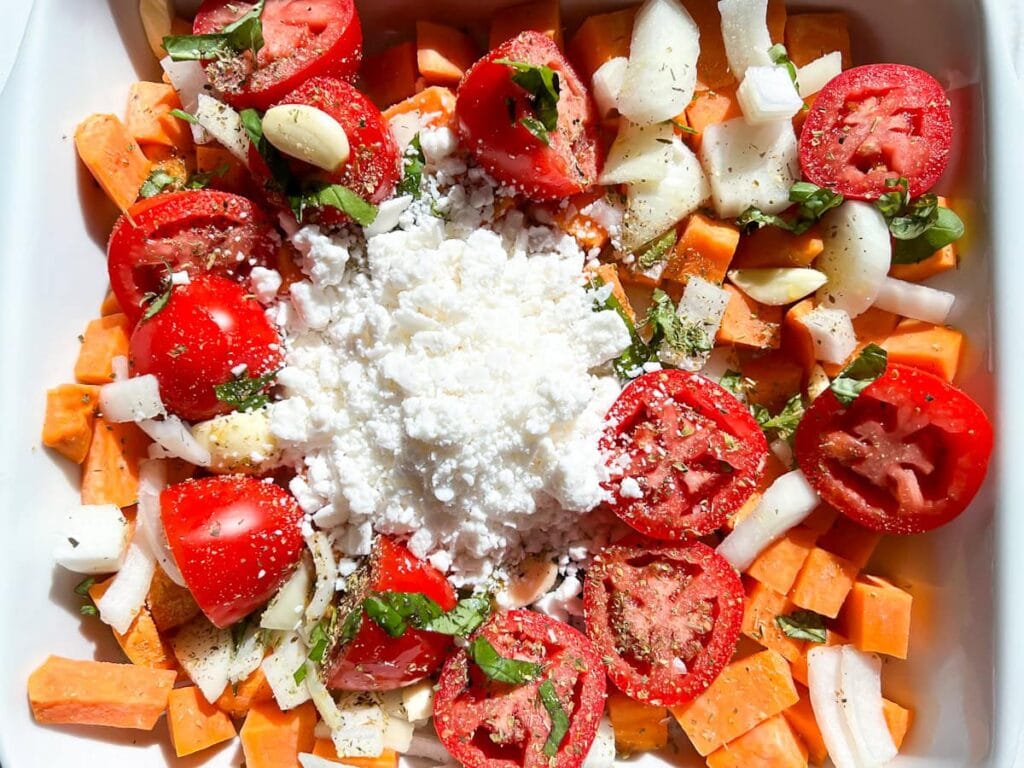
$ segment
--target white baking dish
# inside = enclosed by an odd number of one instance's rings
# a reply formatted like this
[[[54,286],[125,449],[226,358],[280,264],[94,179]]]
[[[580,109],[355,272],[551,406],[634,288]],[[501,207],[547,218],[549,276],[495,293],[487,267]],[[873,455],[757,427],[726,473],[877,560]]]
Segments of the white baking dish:
[[[96,311],[105,289],[104,245],[116,213],[75,160],[71,137],[77,122],[92,111],[122,112],[129,82],[157,74],[136,15],[137,0],[37,0],[20,58],[0,104],[0,364],[6,384],[0,403],[0,623],[0,760],[5,768],[197,765],[240,765],[237,747],[176,762],[162,722],[153,733],[38,727],[31,720],[24,690],[27,674],[50,653],[115,660],[120,657],[107,629],[94,620],[81,620],[72,590],[77,578],[52,566],[53,528],[63,506],[76,501],[77,474],[38,446],[45,389],[70,378],[79,333]],[[955,197],[971,228],[960,271],[946,277],[959,297],[953,320],[972,340],[963,365],[963,386],[993,414],[999,435],[999,451],[987,485],[967,515],[938,533],[885,545],[872,568],[908,585],[916,597],[911,662],[888,664],[884,674],[887,695],[916,709],[916,720],[900,766],[1014,767],[1024,729],[1024,622],[1017,593],[1024,580],[1024,474],[1013,467],[1023,454],[1021,388],[1024,372],[1018,335],[1024,327],[1024,264],[1019,253],[1021,93],[998,35],[1000,4],[965,0],[821,0],[798,5],[842,7],[850,11],[857,62],[894,60],[927,68],[951,89],[958,130],[958,154],[941,190]],[[364,29],[408,32],[416,15],[467,23],[497,4],[473,0],[364,0]],[[568,18],[601,4],[567,1]],[[674,765],[702,765],[686,755],[670,758]]]

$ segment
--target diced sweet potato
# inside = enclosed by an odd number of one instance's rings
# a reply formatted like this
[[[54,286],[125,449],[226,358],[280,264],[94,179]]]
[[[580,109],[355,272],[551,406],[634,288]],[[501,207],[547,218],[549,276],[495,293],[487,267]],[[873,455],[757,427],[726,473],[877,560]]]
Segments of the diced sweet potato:
[[[448,88],[440,86],[431,86],[390,107],[383,112],[384,118],[389,121],[400,114],[417,113],[422,117],[427,125],[434,127],[440,127],[450,125],[454,116],[456,101],[454,93]]]
[[[240,731],[241,743],[247,768],[301,768],[297,757],[300,752],[311,752],[315,743],[314,729],[317,719],[317,710],[311,701],[286,712],[282,712],[273,700],[254,705],[250,710]]]
[[[668,738],[668,709],[637,701],[617,691],[610,691],[607,703],[609,716],[614,730],[617,752],[621,754],[629,754],[656,750],[666,746]]]
[[[338,757],[337,749],[332,741],[328,739],[317,739],[312,752],[315,756],[320,757],[329,761],[350,766],[354,768],[397,768],[399,760],[399,754],[394,749],[385,749],[379,757]]]
[[[79,156],[96,181],[118,208],[125,212],[136,200],[141,186],[149,176],[151,164],[124,125],[116,116],[107,114],[93,114],[76,127],[75,144]]]
[[[777,617],[791,614],[797,609],[784,594],[777,592],[757,581],[751,580],[748,584],[742,630],[745,635],[764,647],[775,651],[791,662],[797,660],[805,651],[806,641],[798,640],[788,637],[779,627],[776,622]]]
[[[782,308],[759,304],[731,284],[727,284],[723,287],[731,294],[717,337],[717,342],[721,344],[732,344],[749,348],[766,349],[776,349],[780,347],[781,337]]]
[[[851,66],[851,49],[847,15],[843,12],[824,12],[791,14],[785,24],[785,42],[789,56],[795,65],[800,67],[828,53],[839,51],[842,56],[842,66],[844,70]]]
[[[87,326],[82,338],[82,343],[75,366],[75,377],[79,382],[89,384],[109,384],[113,377],[112,362],[114,357],[128,355],[131,327],[127,317],[123,314],[112,314],[92,320]]]
[[[824,534],[818,542],[818,546],[842,557],[854,564],[859,569],[865,568],[881,539],[881,534],[869,530],[858,525],[848,518],[840,517],[829,531]]]
[[[889,730],[897,749],[901,749],[906,736],[913,721],[913,712],[887,699],[883,699],[883,713]]]
[[[801,391],[806,369],[781,352],[773,351],[766,354],[750,354],[742,356],[741,374],[752,383],[747,395],[747,402],[765,407],[774,414],[783,407],[793,394]]]
[[[956,243],[951,243],[927,258],[914,264],[892,264],[889,275],[897,279],[914,282],[922,282],[936,275],[956,268],[958,264],[958,252]]]
[[[792,529],[762,552],[748,568],[747,573],[763,584],[781,594],[786,596],[792,587],[810,552],[814,548],[818,533],[801,525]]]
[[[178,665],[170,649],[161,636],[148,609],[144,605],[126,632],[122,634],[112,629],[115,638],[131,664],[159,669],[177,670]],[[94,583],[89,590],[89,597],[97,603],[111,586],[112,578],[102,582]]]
[[[149,439],[134,423],[108,423],[101,417],[97,417],[94,424],[93,435],[88,453],[82,466],[81,493],[82,504],[114,504],[123,508],[135,504],[138,496],[139,463],[147,454]]]
[[[810,763],[814,765],[822,765],[828,758],[828,752],[821,732],[814,715],[807,687],[798,684],[797,688],[800,698],[798,702],[783,712],[783,715],[803,743],[807,747]]]
[[[125,123],[127,130],[135,140],[141,144],[156,144],[180,149],[184,151],[191,150],[193,142],[190,126],[184,121],[170,114],[172,110],[181,108],[181,103],[177,93],[173,87],[163,83],[137,82],[130,85]]]
[[[808,684],[807,652],[818,645],[809,643],[800,659],[791,664],[791,669],[794,680],[805,686]],[[826,639],[825,646],[831,646],[844,645],[849,643],[846,637],[832,630],[826,630]]]
[[[390,47],[365,59],[363,64],[362,75],[365,92],[376,105],[383,109],[411,96],[417,91],[418,69],[416,44],[412,42],[405,42]]]
[[[75,463],[80,464],[85,460],[91,443],[98,406],[99,387],[79,384],[65,384],[47,392],[46,412],[42,435],[42,444],[54,449]]]
[[[781,715],[777,715],[762,722],[751,730],[706,756],[708,768],[808,768],[808,749],[797,736],[787,720]]]
[[[162,568],[158,568],[154,574],[147,598],[147,608],[157,629],[161,632],[166,632],[187,623],[197,616],[200,610],[189,590],[174,583],[164,572]]]
[[[244,718],[251,708],[257,704],[273,701],[273,692],[265,675],[262,668],[257,668],[249,677],[235,685],[228,685],[215,703],[218,708],[234,718]]]
[[[872,576],[863,576],[855,582],[843,608],[840,618],[841,628],[857,648],[867,653],[879,653],[906,660],[909,646],[913,596],[884,579]]]
[[[742,110],[737,99],[735,85],[722,85],[710,90],[698,91],[685,110],[686,124],[694,131],[687,136],[694,151],[699,151],[704,131],[708,126],[742,116]],[[704,50],[702,43],[702,55]],[[732,78],[731,74],[727,77]]]
[[[211,144],[196,146],[196,168],[197,172],[210,175],[209,187],[235,193],[244,193],[251,184],[251,178],[245,166],[229,151],[222,147]]]
[[[823,367],[828,376],[833,378],[863,350],[869,344],[883,344],[896,328],[900,318],[896,315],[876,307],[871,307],[853,319],[853,327],[858,340],[856,349],[847,360],[840,364],[823,363]]]
[[[584,83],[589,85],[594,74],[603,64],[612,59],[629,55],[633,25],[636,12],[636,6],[619,11],[591,15],[582,23],[570,42],[568,48],[570,57]]]
[[[839,556],[815,546],[809,554],[799,574],[789,595],[791,600],[798,606],[830,618],[837,617],[853,585],[859,570],[856,565]]]
[[[782,349],[787,356],[800,364],[806,372],[810,371],[816,363],[816,350],[813,338],[803,321],[806,316],[814,309],[815,303],[813,299],[809,298],[796,303],[787,310],[783,321],[781,334],[782,338],[781,345]]]
[[[953,329],[910,319],[906,319],[899,323],[892,335],[881,344],[887,352],[889,361],[921,369],[939,376],[949,382],[954,380],[958,369],[963,339],[963,334]]]
[[[604,284],[610,284],[612,287],[612,295],[620,304],[625,312],[634,323],[636,320],[636,314],[623,287],[617,267],[613,264],[603,264],[592,271]]]
[[[104,317],[107,316],[122,313],[118,300],[112,290],[108,290],[106,295],[100,308],[100,315]]]
[[[493,49],[524,31],[536,31],[548,36],[561,48],[563,44],[560,0],[538,0],[502,9],[496,12],[492,19],[489,38],[489,47]]]
[[[736,268],[808,268],[825,247],[818,228],[814,227],[802,234],[797,235],[775,226],[765,226],[741,238],[736,254],[735,263]]]
[[[678,241],[669,258],[662,275],[663,279],[683,284],[693,275],[716,284],[723,282],[739,241],[739,230],[734,224],[716,220],[699,213],[694,213],[687,221]]]
[[[204,750],[217,744],[233,739],[236,735],[235,728],[228,715],[207,702],[197,687],[190,686],[174,689],[169,698],[168,725],[177,757],[184,757]]]
[[[416,23],[418,71],[429,85],[457,85],[465,72],[477,60],[477,49],[471,38],[454,27],[421,20]]]

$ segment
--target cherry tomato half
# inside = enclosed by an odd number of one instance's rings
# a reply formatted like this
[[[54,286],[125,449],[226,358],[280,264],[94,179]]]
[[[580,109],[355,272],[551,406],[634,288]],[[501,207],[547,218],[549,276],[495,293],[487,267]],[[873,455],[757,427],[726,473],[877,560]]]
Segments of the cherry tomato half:
[[[542,677],[516,686],[490,680],[462,649],[449,658],[441,675],[435,702],[435,726],[438,736],[451,755],[467,768],[578,768],[586,757],[595,737],[604,708],[606,681],[599,657],[592,643],[582,633],[548,616],[528,610],[517,610],[495,615],[476,635],[487,639],[502,657],[542,664]],[[570,724],[556,751],[544,752],[552,726],[550,711],[541,696],[541,686],[549,681],[559,704]]]
[[[728,515],[740,507],[753,492],[765,466],[768,451],[766,439],[749,411],[729,392],[704,377],[678,370],[665,370],[642,375],[627,386],[608,413],[601,448],[609,458],[611,477],[607,487],[613,495],[612,507],[616,514],[639,532],[656,539],[674,541],[708,534],[720,528]]]
[[[218,191],[195,190],[159,195],[139,202],[117,221],[108,243],[108,271],[112,289],[122,309],[134,323],[141,316],[146,296],[158,294],[169,273],[183,271],[194,277],[209,272],[236,279],[244,278],[254,266],[274,265],[279,239],[266,213],[246,198]]]
[[[232,404],[219,400],[214,387],[241,378],[263,377],[276,371],[284,364],[280,336],[267,319],[261,306],[236,283],[214,275],[203,275],[186,285],[174,287],[165,307],[137,325],[130,340],[130,359],[134,375],[154,374],[158,380],[161,397],[168,410],[189,421],[204,420],[232,410]]]
[[[275,484],[244,476],[222,475],[187,481],[169,487],[160,494],[161,516],[172,555],[198,605],[214,625],[223,628],[238,621],[269,600],[279,589],[299,561],[303,547],[301,524],[303,513],[292,496]]]
[[[205,63],[207,75],[215,86],[235,108],[253,108],[263,110],[310,78],[323,75],[346,78],[355,77],[362,59],[362,30],[353,0],[266,0],[261,19],[264,44],[254,61],[250,51],[234,57]],[[216,33],[252,10],[255,4],[252,0],[205,0],[197,12],[193,26],[194,35]]]
[[[583,191],[596,183],[600,161],[596,130],[596,109],[587,90],[553,41],[538,32],[525,32],[501,45],[475,64],[465,75],[458,89],[456,114],[463,139],[483,167],[497,179],[518,189],[528,198],[538,201],[564,198]],[[551,68],[556,74],[559,89],[557,129],[548,133],[548,144],[525,127],[523,120],[535,120],[537,116],[529,92],[513,81],[513,68],[498,61],[503,59]]]
[[[806,178],[820,186],[829,188],[853,199],[872,200],[894,189],[886,185],[903,177],[908,180],[910,195],[917,196],[929,190],[943,173],[950,158],[953,129],[951,111],[944,89],[930,74],[910,66],[893,64],[875,64],[850,69],[831,80],[818,94],[802,128],[799,149],[801,167]]]
[[[349,690],[391,690],[417,681],[433,673],[440,668],[451,645],[451,637],[410,628],[400,638],[391,637],[364,612],[357,634],[352,640],[334,649],[328,665],[326,678],[330,687]],[[374,592],[397,592],[420,593],[435,601],[446,611],[454,607],[456,600],[454,591],[442,573],[414,556],[405,546],[381,535],[377,540],[373,553],[362,571],[350,578],[350,583],[359,585],[348,590],[348,602],[360,606],[364,598]]]
[[[893,534],[911,534],[931,530],[951,521],[965,510],[983,483],[993,445],[993,427],[982,409],[964,393],[931,373],[891,363],[884,374],[867,388],[848,406],[843,406],[830,390],[819,396],[807,410],[795,434],[795,452],[799,466],[823,500],[866,528]]]
[[[640,701],[669,707],[694,699],[716,679],[735,652],[743,620],[743,582],[723,556],[698,541],[681,546],[613,546],[597,555],[583,585],[583,608],[588,632],[608,669],[608,675],[623,693]]]

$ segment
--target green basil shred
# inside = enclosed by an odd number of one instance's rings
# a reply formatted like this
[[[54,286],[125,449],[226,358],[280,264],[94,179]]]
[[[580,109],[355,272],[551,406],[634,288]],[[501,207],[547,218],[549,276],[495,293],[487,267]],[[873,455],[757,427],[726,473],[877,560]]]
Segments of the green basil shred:
[[[838,400],[844,405],[849,405],[859,396],[862,391],[884,374],[887,364],[887,354],[885,350],[876,344],[869,344],[860,353],[830,384],[830,388]]]

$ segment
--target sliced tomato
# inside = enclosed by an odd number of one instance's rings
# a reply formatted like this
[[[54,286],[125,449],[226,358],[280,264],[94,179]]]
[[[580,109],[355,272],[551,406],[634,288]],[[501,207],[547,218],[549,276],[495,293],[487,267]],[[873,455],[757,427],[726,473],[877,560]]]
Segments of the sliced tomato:
[[[495,615],[476,635],[487,639],[501,657],[540,664],[543,670],[540,678],[515,686],[491,680],[468,656],[465,648],[450,656],[441,675],[435,701],[434,721],[438,736],[451,755],[467,768],[578,768],[590,751],[605,704],[606,680],[595,647],[582,633],[548,616],[528,610],[517,610]],[[554,722],[542,698],[541,686],[553,689],[559,705],[570,723],[564,738],[544,752]]]
[[[268,266],[274,263],[279,240],[272,223],[263,210],[244,197],[211,190],[195,190],[159,195],[139,202],[117,221],[108,244],[108,271],[112,289],[122,309],[134,323],[142,315],[145,298],[159,293],[170,272],[186,272],[194,277],[207,272],[234,279],[244,278],[254,266]]]
[[[764,470],[768,450],[765,436],[748,410],[729,392],[704,377],[678,370],[667,370],[643,374],[628,385],[608,413],[601,448],[609,458],[611,477],[607,487],[613,496],[611,505],[616,514],[639,532],[656,539],[674,541],[706,535],[720,528],[728,517],[750,497]]]
[[[525,32],[503,44],[476,63],[465,75],[458,89],[456,114],[463,139],[483,167],[498,180],[519,190],[528,198],[539,201],[564,198],[583,191],[595,184],[600,161],[596,127],[596,109],[586,88],[554,42],[539,32]],[[556,74],[559,89],[557,129],[548,134],[548,144],[528,129],[522,121],[537,120],[537,114],[529,92],[513,81],[513,69],[499,59],[552,68]]]
[[[450,637],[409,627],[401,637],[391,637],[363,611],[358,631],[350,641],[340,643],[332,650],[326,678],[330,687],[349,690],[390,690],[416,682],[436,672],[442,665],[452,642]],[[417,558],[403,545],[381,535],[377,540],[372,555],[361,571],[349,578],[347,605],[361,606],[363,599],[373,592],[398,592],[422,594],[438,603],[446,611],[454,607],[456,600],[454,590],[441,572]],[[340,612],[347,618],[349,611],[343,605]]]
[[[321,76],[354,78],[362,60],[362,30],[353,0],[266,0],[261,19],[264,44],[255,59],[249,51],[230,58],[206,62],[206,73],[214,85],[235,108],[253,108],[263,110],[310,78]],[[216,33],[252,10],[256,3],[251,0],[204,0],[196,15],[193,27],[194,34]]]
[[[161,516],[172,555],[198,605],[215,626],[224,628],[238,621],[268,601],[282,585],[299,561],[303,548],[301,528],[303,513],[293,497],[278,485],[243,476],[216,476],[183,482],[169,487],[160,494]]]
[[[334,118],[346,132],[350,147],[350,159],[338,172],[329,173],[297,160],[289,161],[291,171],[308,187],[319,183],[343,185],[366,201],[377,204],[392,196],[401,174],[401,160],[399,150],[386,121],[377,107],[365,96],[348,83],[334,78],[317,78],[307,82],[281,100],[279,104],[301,104],[316,107]],[[250,169],[256,179],[268,192],[270,199],[282,208],[287,208],[287,202],[275,188],[270,171],[255,147],[251,146],[249,151]],[[306,210],[303,219],[327,225],[339,224],[348,221],[348,217],[335,207]]]
[[[875,64],[850,69],[831,80],[818,94],[802,128],[799,146],[800,162],[805,177],[816,184],[855,199],[872,200],[893,189],[892,184],[901,177],[908,179],[910,195],[917,196],[928,191],[944,172],[950,158],[953,128],[950,106],[942,86],[928,73],[910,66],[894,64]]]
[[[891,363],[885,373],[846,407],[829,390],[819,396],[807,410],[796,432],[795,451],[799,466],[823,500],[866,528],[893,534],[914,534],[934,529],[958,517],[971,502],[984,480],[993,446],[993,427],[982,409],[964,393],[931,373]]]
[[[613,546],[600,553],[587,573],[584,588],[584,607],[588,634],[596,644],[613,683],[633,699],[666,707],[689,702],[711,685],[734,654],[740,634],[744,610],[744,591],[740,578],[728,562],[707,545],[695,542],[682,546]]]

